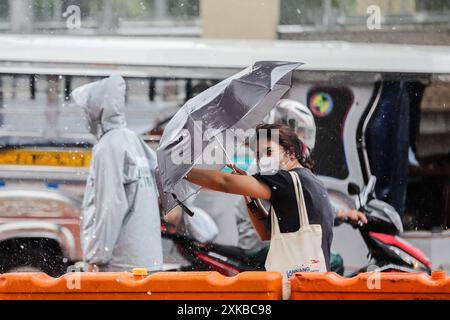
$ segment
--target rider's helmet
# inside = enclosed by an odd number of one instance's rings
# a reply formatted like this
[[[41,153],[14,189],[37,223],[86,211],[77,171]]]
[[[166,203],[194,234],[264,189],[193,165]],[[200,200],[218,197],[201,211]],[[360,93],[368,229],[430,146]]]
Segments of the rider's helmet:
[[[297,135],[308,148],[311,153],[315,145],[316,133],[316,127],[313,115],[312,114],[308,107],[297,101],[289,99],[280,99],[274,108],[269,114],[265,120],[265,122],[272,124],[273,123],[282,123],[288,126],[297,133]]]

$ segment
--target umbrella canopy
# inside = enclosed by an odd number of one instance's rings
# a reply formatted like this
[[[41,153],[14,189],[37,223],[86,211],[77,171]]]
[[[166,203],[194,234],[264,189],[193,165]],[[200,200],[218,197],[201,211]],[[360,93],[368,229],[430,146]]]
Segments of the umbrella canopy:
[[[228,158],[228,163],[238,144],[228,144],[224,146],[225,137],[232,136],[233,141],[244,141],[246,137],[243,133],[255,128],[271,110],[277,102],[291,87],[292,72],[303,63],[277,61],[259,61],[238,73],[207,89],[185,103],[166,126],[157,150],[158,166],[158,180],[164,211],[172,209],[175,205],[173,195],[182,202],[200,189],[182,178],[194,167],[199,167],[219,170],[226,165],[225,161],[219,161],[217,156],[211,156],[215,150]],[[210,156],[205,158],[205,153]]]

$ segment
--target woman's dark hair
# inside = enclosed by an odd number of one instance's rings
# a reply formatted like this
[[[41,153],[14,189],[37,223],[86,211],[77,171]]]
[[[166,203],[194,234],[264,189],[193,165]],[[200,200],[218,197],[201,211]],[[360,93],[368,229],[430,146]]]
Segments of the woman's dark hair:
[[[258,142],[260,137],[261,131],[265,131],[264,138],[271,139],[272,130],[278,130],[278,142],[281,147],[290,155],[295,157],[304,168],[312,169],[314,164],[311,158],[308,150],[306,145],[297,135],[291,128],[283,124],[261,124],[256,127],[256,137]]]

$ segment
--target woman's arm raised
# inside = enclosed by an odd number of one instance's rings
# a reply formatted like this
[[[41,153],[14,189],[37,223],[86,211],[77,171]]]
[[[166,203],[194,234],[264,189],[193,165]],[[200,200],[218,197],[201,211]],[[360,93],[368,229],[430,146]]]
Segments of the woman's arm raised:
[[[222,192],[247,196],[254,198],[265,199],[270,199],[271,195],[271,189],[265,184],[260,182],[252,176],[240,175],[219,172],[212,170],[194,168],[187,174],[186,179],[190,182],[209,189]]]

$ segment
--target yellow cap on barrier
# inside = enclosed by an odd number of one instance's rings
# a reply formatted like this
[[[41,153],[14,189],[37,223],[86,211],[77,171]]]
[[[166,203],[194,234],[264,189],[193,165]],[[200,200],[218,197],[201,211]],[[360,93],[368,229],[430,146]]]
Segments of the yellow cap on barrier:
[[[132,270],[132,274],[136,276],[147,276],[148,274],[148,270],[145,268],[133,268]]]

